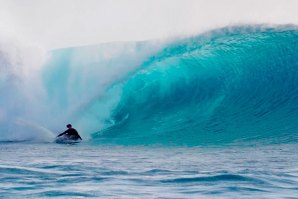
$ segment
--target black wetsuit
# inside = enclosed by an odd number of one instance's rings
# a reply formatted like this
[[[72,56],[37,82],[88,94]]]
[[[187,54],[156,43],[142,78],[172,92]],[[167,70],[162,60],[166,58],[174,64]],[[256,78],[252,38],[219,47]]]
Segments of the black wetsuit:
[[[70,139],[74,139],[75,140],[79,139],[83,140],[82,139],[78,133],[76,129],[72,128],[67,129],[65,132],[64,132],[58,135],[58,137],[62,136],[63,135],[67,135]]]

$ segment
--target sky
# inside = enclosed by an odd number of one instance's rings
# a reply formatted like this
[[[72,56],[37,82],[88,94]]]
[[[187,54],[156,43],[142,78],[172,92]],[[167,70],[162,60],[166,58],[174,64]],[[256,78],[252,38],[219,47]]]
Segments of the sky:
[[[211,29],[229,25],[269,23],[270,24],[298,24],[298,0],[0,0],[0,36],[4,35],[35,43],[47,49],[51,49],[94,44],[117,41],[134,41],[167,38],[171,37],[197,34]]]

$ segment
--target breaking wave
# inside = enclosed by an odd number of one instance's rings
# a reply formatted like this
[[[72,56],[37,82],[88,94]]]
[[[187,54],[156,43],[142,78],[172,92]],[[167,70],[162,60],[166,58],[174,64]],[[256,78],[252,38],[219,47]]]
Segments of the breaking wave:
[[[174,40],[119,43],[61,49],[50,52],[45,62],[40,63],[41,69],[24,69],[24,62],[13,62],[7,56],[7,48],[1,47],[1,69],[0,84],[1,102],[0,117],[1,141],[31,139],[33,131],[46,133],[50,131],[53,135],[68,123],[72,123],[85,138],[89,137],[96,143],[145,144],[170,144],[187,145],[216,144],[257,140],[276,142],[288,142],[297,140],[298,124],[298,29],[294,26],[257,26],[226,27],[192,37]],[[21,70],[14,66],[20,66]]]

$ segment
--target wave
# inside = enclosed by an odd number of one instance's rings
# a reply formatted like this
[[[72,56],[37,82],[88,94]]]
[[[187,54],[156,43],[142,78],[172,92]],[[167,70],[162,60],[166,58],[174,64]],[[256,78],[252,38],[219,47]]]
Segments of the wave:
[[[185,183],[204,182],[215,182],[213,183],[220,181],[230,181],[241,182],[239,181],[248,182],[261,184],[265,184],[265,182],[261,180],[256,178],[248,177],[240,175],[228,174],[223,174],[219,175],[210,176],[192,177],[178,178],[167,180],[162,180],[163,183]]]
[[[94,143],[141,144],[189,145],[193,146],[207,144],[244,143],[257,140],[276,143],[297,141],[298,135],[298,71],[298,27],[289,25],[283,26],[249,25],[220,28],[192,37],[161,41],[125,42],[61,49],[48,52],[44,62],[44,54],[25,50],[11,50],[11,45],[0,46],[0,65],[3,72],[0,76],[0,127],[1,141],[44,139],[48,140],[64,128],[65,124],[72,123],[80,132],[85,139],[90,138]]]
[[[127,80],[114,85],[111,90],[116,88],[122,90],[118,105],[112,110],[111,119],[115,122],[111,126],[94,134],[93,138],[98,142],[112,142],[126,144],[170,144],[189,145],[212,144],[238,142],[253,140],[289,141],[288,136],[293,140],[297,140],[298,92],[297,86],[298,80],[298,59],[297,55],[298,45],[298,34],[297,27],[289,26],[270,27],[266,26],[240,26],[220,29],[196,36],[175,41],[168,45],[158,53],[144,61],[140,68],[130,75]]]

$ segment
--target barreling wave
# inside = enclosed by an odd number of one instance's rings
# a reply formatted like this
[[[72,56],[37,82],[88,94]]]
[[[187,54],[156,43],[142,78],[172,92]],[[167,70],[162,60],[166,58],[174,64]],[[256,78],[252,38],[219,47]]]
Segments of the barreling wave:
[[[125,144],[163,144],[194,145],[227,143],[254,140],[268,140],[275,142],[287,142],[297,140],[298,122],[298,28],[293,26],[240,26],[238,27],[228,27],[205,33],[194,37],[177,40],[170,43],[157,53],[144,61],[138,69],[131,73],[121,82],[116,83],[107,91],[121,90],[118,103],[111,111],[110,120],[113,124],[92,135],[95,142],[111,142]]]
[[[0,141],[44,140],[49,142],[68,123],[72,123],[80,132],[85,139],[91,138],[95,143],[190,145],[235,143],[259,140],[267,142],[284,142],[297,141],[298,135],[298,28],[294,26],[262,26],[258,25],[221,28],[192,37],[164,41],[124,42],[72,48],[58,49],[45,54],[42,50],[25,46],[17,42],[12,44],[0,40],[0,136]]]

